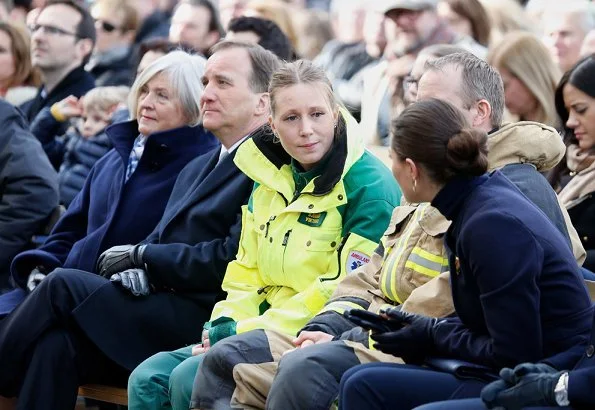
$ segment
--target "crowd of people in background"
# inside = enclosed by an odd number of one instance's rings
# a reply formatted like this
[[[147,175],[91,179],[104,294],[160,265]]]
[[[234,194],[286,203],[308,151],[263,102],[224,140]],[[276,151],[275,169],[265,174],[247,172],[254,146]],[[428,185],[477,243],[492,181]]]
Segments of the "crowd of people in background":
[[[79,405],[108,410],[113,406],[78,398],[78,387],[91,383],[127,388],[129,409],[418,409],[579,409],[595,407],[595,114],[595,2],[587,0],[0,0],[0,410],[73,409]]]

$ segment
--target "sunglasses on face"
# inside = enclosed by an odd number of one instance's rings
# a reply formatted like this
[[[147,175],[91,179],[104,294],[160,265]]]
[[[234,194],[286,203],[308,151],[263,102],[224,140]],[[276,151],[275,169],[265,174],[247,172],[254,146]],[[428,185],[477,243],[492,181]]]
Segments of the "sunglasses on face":
[[[117,29],[121,29],[120,28],[106,21],[97,19],[96,21],[95,19],[96,24],[99,23],[99,25],[104,32],[110,33]]]
[[[37,24],[29,26],[29,31],[33,34],[41,30],[45,33],[49,35],[58,35],[71,36],[78,37],[78,34],[71,32],[65,30],[55,26],[51,25]]]

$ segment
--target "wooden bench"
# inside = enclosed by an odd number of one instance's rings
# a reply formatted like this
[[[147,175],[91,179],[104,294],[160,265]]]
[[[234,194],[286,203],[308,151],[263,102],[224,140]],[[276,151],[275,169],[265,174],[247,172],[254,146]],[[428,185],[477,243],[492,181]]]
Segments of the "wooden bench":
[[[115,387],[97,384],[88,384],[80,387],[78,392],[79,396],[109,403],[126,406],[128,402],[127,397],[127,390],[123,388],[119,388]]]

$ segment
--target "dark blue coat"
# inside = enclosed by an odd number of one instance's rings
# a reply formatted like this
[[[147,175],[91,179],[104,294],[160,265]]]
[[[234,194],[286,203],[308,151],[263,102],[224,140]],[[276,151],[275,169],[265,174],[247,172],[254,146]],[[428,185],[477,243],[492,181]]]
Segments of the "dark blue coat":
[[[439,323],[435,334],[436,354],[474,362],[496,368],[511,367],[523,362],[534,362],[586,343],[590,332],[593,310],[578,267],[566,240],[541,211],[526,198],[500,171],[492,174],[470,179],[456,179],[448,183],[438,194],[432,203],[452,223],[445,236],[445,244],[449,257],[452,291],[457,317],[444,319]]]
[[[64,135],[58,133],[64,128],[64,124],[56,120],[51,113],[50,108],[46,107],[36,117],[30,127],[32,132],[41,143],[44,150],[54,167],[59,168],[60,202],[68,207],[74,198],[82,189],[89,172],[96,162],[112,148],[111,140],[103,130],[92,138],[87,139],[83,137],[75,130]],[[124,121],[128,118],[129,112],[125,108],[115,112],[112,118],[113,123]]]
[[[568,398],[572,406],[587,405],[589,409],[595,407],[595,395],[592,393],[595,386],[595,318],[594,316],[590,343],[586,346],[579,345],[555,357],[544,360],[559,370],[568,370],[569,366],[565,366],[570,360],[574,360],[577,356],[581,358],[578,363],[570,373],[568,388]]]
[[[91,89],[95,87],[95,82],[93,76],[85,71],[82,66],[73,70],[49,93],[44,97],[42,94],[43,87],[40,87],[35,98],[22,104],[20,107],[31,125],[44,107],[51,107],[54,103],[58,102],[71,95],[78,97],[85,95]],[[63,135],[66,131],[67,123],[64,123],[53,135]],[[36,132],[32,129],[33,134],[37,136]],[[59,167],[55,166],[56,170]]]
[[[253,184],[237,167],[233,161],[234,152],[217,164],[220,152],[216,150],[189,163],[179,175],[162,219],[156,229],[144,242],[148,244],[143,255],[150,281],[157,291],[149,296],[142,298],[132,296],[119,287],[108,282],[90,296],[75,310],[74,317],[77,323],[91,340],[110,358],[125,368],[132,370],[145,359],[160,351],[171,350],[200,341],[203,323],[209,319],[214,304],[222,297],[221,284],[228,263],[236,257],[241,231],[241,206],[247,203]]]
[[[101,132],[91,138],[85,138],[76,132],[73,132],[68,135],[68,141],[65,147],[64,158],[60,167],[59,176],[60,200],[67,208],[82,189],[91,170],[97,161],[111,149],[112,145],[110,140],[105,132]]]
[[[0,99],[0,127],[2,131],[0,135],[0,289],[7,287],[11,262],[16,255],[24,250],[30,242],[32,235],[41,232],[47,219],[58,204],[58,192],[57,175],[43,152],[41,145],[30,132],[27,123],[19,111],[8,103]]]
[[[182,168],[194,158],[219,146],[218,142],[213,135],[205,131],[199,134],[194,128],[184,127],[154,134],[148,137],[143,154],[136,170],[128,182],[124,185],[125,173],[133,143],[138,134],[136,120],[110,126],[106,131],[115,148],[98,161],[91,171],[83,189],[75,199],[41,248],[21,253],[14,260],[11,267],[12,276],[22,286],[32,268],[42,264],[49,272],[57,267],[74,268],[94,273],[97,257],[105,250],[115,245],[139,243],[155,228],[161,218],[175,181]]]

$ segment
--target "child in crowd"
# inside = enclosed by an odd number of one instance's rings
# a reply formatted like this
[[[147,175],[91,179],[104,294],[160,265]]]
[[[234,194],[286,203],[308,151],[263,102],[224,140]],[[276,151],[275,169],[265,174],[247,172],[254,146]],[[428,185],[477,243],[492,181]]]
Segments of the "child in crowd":
[[[129,88],[122,86],[96,87],[79,99],[72,95],[56,103],[46,110],[33,125],[43,127],[43,133],[36,133],[40,138],[45,151],[54,166],[59,170],[60,200],[67,207],[73,199],[82,188],[86,178],[96,161],[111,149],[112,144],[104,131],[110,124],[128,119],[128,111],[125,106],[125,102],[128,96]],[[52,131],[58,128],[62,122],[81,118],[64,136],[56,136]]]

